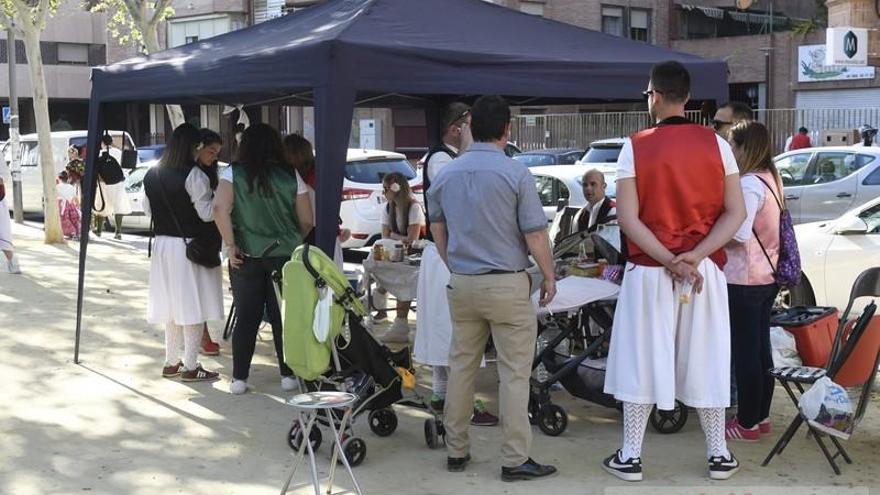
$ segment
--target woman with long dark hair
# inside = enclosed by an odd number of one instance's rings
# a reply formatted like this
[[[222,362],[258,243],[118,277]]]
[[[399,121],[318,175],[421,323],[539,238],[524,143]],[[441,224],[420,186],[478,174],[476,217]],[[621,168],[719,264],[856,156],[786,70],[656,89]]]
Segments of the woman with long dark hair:
[[[208,177],[212,193],[218,186],[219,180],[218,159],[223,143],[221,136],[216,132],[207,128],[201,128],[199,131],[201,147],[196,157],[196,163]],[[205,355],[214,356],[219,355],[220,351],[220,344],[212,340],[206,321],[203,330],[200,347],[200,352]]]
[[[183,124],[173,131],[159,164],[148,171],[144,179],[144,211],[152,217],[156,238],[152,254],[149,282],[148,323],[165,326],[166,360],[162,375],[168,378],[180,375],[183,381],[204,381],[217,379],[220,374],[205,369],[196,361],[205,323],[209,320],[222,320],[224,315],[221,282],[221,270],[219,266],[211,268],[191,261],[187,256],[187,243],[198,237],[218,237],[217,229],[212,219],[212,191],[209,177],[195,161],[203,148],[198,128],[190,124]],[[181,361],[179,354],[182,340],[184,351]]]
[[[272,285],[271,273],[282,267],[313,227],[313,218],[306,187],[301,177],[285,159],[284,150],[279,133],[268,124],[254,124],[244,131],[238,152],[238,161],[222,172],[214,203],[214,216],[228,251],[232,286],[237,315],[233,336],[233,378],[229,390],[234,394],[245,393],[258,330],[266,307],[273,332],[273,337],[280,371],[282,388],[288,392],[297,386],[292,371],[284,362],[281,317]]]
[[[740,171],[742,188],[748,216],[726,249],[727,263],[724,270],[728,285],[732,353],[738,397],[737,414],[726,426],[726,437],[730,440],[758,441],[761,434],[770,432],[769,414],[774,387],[774,381],[765,371],[773,367],[769,331],[771,309],[779,289],[774,277],[780,246],[780,211],[784,204],[780,176],[772,160],[770,134],[763,124],[748,120],[735,125],[730,132],[730,143]]]

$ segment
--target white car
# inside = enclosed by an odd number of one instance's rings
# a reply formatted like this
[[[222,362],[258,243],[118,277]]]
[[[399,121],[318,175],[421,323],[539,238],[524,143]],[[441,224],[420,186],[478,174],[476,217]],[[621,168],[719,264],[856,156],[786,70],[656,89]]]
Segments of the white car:
[[[782,179],[787,206],[795,224],[821,221],[837,218],[851,208],[861,205],[880,196],[880,148],[850,147],[820,147],[796,150],[784,153],[776,157],[774,161]]]
[[[566,206],[581,207],[587,203],[582,190],[582,179],[585,172],[595,168],[603,172],[607,184],[606,195],[610,197],[615,197],[616,189],[615,185],[616,167],[576,165],[537,166],[529,169],[535,179],[536,187],[544,210],[549,222],[553,221],[559,208],[560,200],[566,200]]]
[[[846,306],[852,285],[859,274],[868,268],[880,266],[880,197],[843,214],[834,220],[799,225],[795,227],[804,277],[800,285],[791,290],[783,304],[833,306],[842,310]],[[854,308],[860,311],[866,301]]]
[[[143,180],[148,170],[159,164],[159,159],[154,159],[149,161],[143,162],[130,173],[126,178],[124,183],[126,192],[128,196],[132,213],[123,217],[122,226],[126,229],[141,231],[149,231],[151,227],[151,218],[145,214],[143,206]],[[217,163],[221,172],[228,164],[224,162]]]
[[[582,156],[575,164],[594,167],[598,166],[607,167],[615,167],[621,150],[624,144],[629,141],[629,138],[612,138],[593,141]]]
[[[19,136],[23,212],[43,214],[43,188],[38,137],[36,133]],[[55,174],[62,172],[68,163],[68,150],[71,145],[85,146],[87,139],[87,130],[73,131],[51,132],[51,145],[53,154]],[[137,161],[136,148],[130,135],[123,131],[109,131],[114,141],[114,146],[123,150],[123,166],[129,165],[133,167]],[[3,158],[11,167],[11,150],[8,142],[2,148]],[[5,177],[6,182],[11,184],[11,177]]]
[[[407,179],[419,202],[423,204],[422,179],[403,154],[393,152],[376,150],[348,149],[340,210],[342,221],[342,227],[350,229],[352,234],[350,239],[342,244],[342,248],[358,248],[371,244],[382,236],[381,209],[385,207],[386,200],[383,193],[382,182],[384,175],[395,172],[402,173]]]

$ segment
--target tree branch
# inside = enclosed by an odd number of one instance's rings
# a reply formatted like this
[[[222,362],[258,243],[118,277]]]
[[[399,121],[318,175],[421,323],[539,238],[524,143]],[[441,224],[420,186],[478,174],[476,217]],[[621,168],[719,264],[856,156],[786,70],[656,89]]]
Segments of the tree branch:
[[[153,15],[149,23],[150,27],[155,27],[161,21],[165,11],[171,4],[171,0],[158,0],[154,10]]]

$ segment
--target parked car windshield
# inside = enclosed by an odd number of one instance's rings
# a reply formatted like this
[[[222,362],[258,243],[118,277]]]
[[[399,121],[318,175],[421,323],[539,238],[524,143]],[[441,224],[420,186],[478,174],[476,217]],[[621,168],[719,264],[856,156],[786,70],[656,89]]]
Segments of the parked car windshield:
[[[149,169],[149,167],[138,167],[131,172],[125,180],[124,182],[126,191],[130,193],[134,193],[140,191],[143,184],[143,180],[145,175]]]
[[[619,146],[595,146],[588,149],[581,159],[581,163],[616,163],[622,148]]]
[[[402,173],[409,181],[417,177],[416,172],[408,162],[404,159],[381,159],[379,160],[371,160],[348,162],[345,171],[345,177],[349,180],[353,182],[365,184],[381,184],[385,175],[395,172]]]
[[[557,161],[553,155],[543,154],[536,154],[526,153],[524,154],[519,154],[514,156],[513,159],[518,161],[527,167],[534,167],[538,166],[555,165]]]

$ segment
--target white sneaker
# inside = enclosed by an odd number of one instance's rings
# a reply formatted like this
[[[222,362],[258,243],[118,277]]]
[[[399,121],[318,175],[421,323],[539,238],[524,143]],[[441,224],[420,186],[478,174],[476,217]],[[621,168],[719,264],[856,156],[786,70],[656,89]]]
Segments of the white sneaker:
[[[21,274],[21,269],[17,257],[13,255],[13,257],[7,260],[7,269],[8,273],[13,274]]]
[[[247,382],[245,380],[241,380],[233,379],[230,385],[230,393],[235,395],[239,395],[243,394],[247,392],[248,388]]]
[[[299,384],[295,377],[291,376],[282,376],[281,379],[281,385],[283,390],[288,392],[296,390],[299,388]]]
[[[409,341],[410,327],[408,321],[405,319],[396,318],[391,328],[382,336],[382,341],[388,343],[408,343]]]

